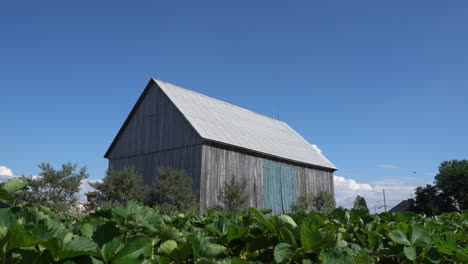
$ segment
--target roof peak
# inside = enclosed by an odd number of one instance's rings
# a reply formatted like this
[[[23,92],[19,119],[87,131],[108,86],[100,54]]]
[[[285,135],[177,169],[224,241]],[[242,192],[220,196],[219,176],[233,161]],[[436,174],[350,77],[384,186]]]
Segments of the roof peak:
[[[232,107],[234,107],[250,113],[256,115],[273,120],[274,121],[279,122],[285,125],[290,126],[287,123],[279,119],[274,118],[254,111],[222,100],[191,90],[180,86],[176,84],[172,83],[153,77],[151,79],[157,83],[158,81],[167,84],[171,85],[175,87],[197,95],[200,96],[214,100]]]

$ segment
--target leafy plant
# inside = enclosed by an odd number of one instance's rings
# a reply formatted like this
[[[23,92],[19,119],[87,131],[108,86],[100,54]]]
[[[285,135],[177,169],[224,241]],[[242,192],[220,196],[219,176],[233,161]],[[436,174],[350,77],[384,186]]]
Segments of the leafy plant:
[[[248,202],[248,195],[245,191],[247,184],[244,180],[238,180],[233,174],[230,179],[224,182],[224,184],[218,195],[218,199],[220,203],[219,206],[223,211],[230,212],[237,212],[243,210],[247,208]]]
[[[36,205],[44,205],[59,211],[67,211],[76,200],[75,194],[79,192],[81,183],[81,181],[89,177],[86,166],[78,169],[78,165],[69,162],[62,165],[61,169],[55,169],[48,163],[41,163],[39,167],[41,171],[38,177],[34,178],[28,177],[22,177],[23,180],[28,182],[30,189],[23,194],[21,198],[24,200]]]
[[[110,169],[106,171],[106,175],[102,180],[102,182],[90,182],[89,184],[99,192],[99,201],[106,201],[112,204],[125,204],[131,200],[141,202],[145,200],[149,192],[149,188],[143,184],[142,176],[138,175],[134,167],[129,167],[123,170],[116,170]]]
[[[170,213],[189,212],[197,209],[196,195],[193,190],[191,177],[183,170],[179,170],[170,168],[160,168],[158,170],[157,179],[155,183],[155,187],[154,194],[158,209],[163,213]]]

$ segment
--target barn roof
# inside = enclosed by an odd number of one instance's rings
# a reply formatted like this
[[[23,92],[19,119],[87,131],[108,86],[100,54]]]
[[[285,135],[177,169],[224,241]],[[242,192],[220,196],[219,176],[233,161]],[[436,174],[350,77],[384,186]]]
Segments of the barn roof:
[[[152,79],[170,99],[203,139],[245,149],[276,157],[326,168],[333,169],[337,169],[329,160],[286,123],[248,110],[192,91],[157,79]]]

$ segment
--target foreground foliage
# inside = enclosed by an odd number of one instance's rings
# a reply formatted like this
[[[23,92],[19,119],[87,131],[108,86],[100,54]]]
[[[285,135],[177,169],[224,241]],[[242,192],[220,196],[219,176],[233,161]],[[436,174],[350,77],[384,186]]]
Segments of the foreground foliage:
[[[209,211],[204,215],[187,215],[168,216],[159,214],[156,210],[130,201],[125,207],[99,211],[84,218],[62,218],[47,208],[24,206],[0,209],[0,258],[2,263],[166,263],[194,262],[207,263],[219,262],[234,263],[260,262],[345,263],[468,263],[468,213],[450,213],[430,218],[410,213],[385,213],[373,216],[354,210],[336,209],[329,214],[307,213],[273,216],[267,215],[256,209],[252,208],[238,214],[216,213]]]

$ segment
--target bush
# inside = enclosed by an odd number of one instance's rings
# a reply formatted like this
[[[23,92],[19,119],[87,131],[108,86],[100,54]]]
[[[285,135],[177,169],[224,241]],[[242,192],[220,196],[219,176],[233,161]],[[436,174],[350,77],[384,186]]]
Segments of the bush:
[[[293,212],[306,211],[313,211],[327,213],[331,212],[336,206],[336,202],[332,194],[328,192],[320,192],[316,197],[312,196],[308,194],[302,194],[298,197],[298,201],[291,205],[291,209]]]
[[[245,190],[247,185],[246,180],[238,181],[233,174],[230,179],[225,181],[223,186],[218,195],[218,199],[220,203],[219,207],[222,211],[231,212],[237,212],[247,208],[248,202],[248,195]]]
[[[40,205],[47,206],[57,211],[67,211],[77,201],[75,194],[79,192],[82,179],[83,180],[89,177],[86,166],[78,169],[78,165],[69,162],[62,165],[62,168],[58,170],[53,168],[49,163],[41,163],[38,167],[42,170],[37,178],[32,178],[23,176],[22,179],[27,181],[30,188],[30,190],[23,192],[21,199],[30,202],[34,205]]]
[[[117,204],[124,205],[131,200],[141,202],[145,200],[149,192],[149,187],[144,186],[142,177],[138,175],[134,167],[129,167],[124,170],[115,170],[111,169],[107,170],[105,177],[99,182],[89,183],[99,194],[98,204],[102,204],[105,200],[107,205],[112,205]]]
[[[184,170],[180,170],[169,168],[160,168],[158,171],[158,175],[153,193],[156,203],[156,207],[160,212],[169,214],[190,212],[198,209],[196,199],[196,195],[193,191],[191,178]]]

